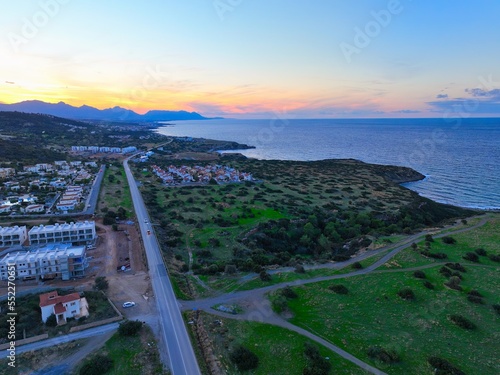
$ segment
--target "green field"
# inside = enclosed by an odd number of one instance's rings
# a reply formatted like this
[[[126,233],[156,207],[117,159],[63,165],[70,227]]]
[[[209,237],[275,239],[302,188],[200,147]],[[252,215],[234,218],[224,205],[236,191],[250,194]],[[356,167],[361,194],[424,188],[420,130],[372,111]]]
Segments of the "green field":
[[[300,375],[306,365],[306,359],[304,355],[304,344],[308,339],[296,333],[283,328],[255,322],[243,322],[216,317],[222,322],[222,325],[215,323],[214,317],[207,314],[202,314],[205,324],[209,337],[213,343],[214,353],[220,360],[227,374],[270,375]],[[259,359],[259,366],[254,370],[242,372],[229,360],[229,352],[237,345],[242,345],[256,354]],[[359,375],[367,373],[326,348],[315,344],[323,357],[328,357],[332,367],[331,374],[353,374]]]
[[[107,166],[101,188],[98,204],[98,210],[102,211],[105,207],[110,210],[116,211],[119,207],[123,207],[126,211],[128,216],[130,217],[133,209],[133,206],[130,192],[125,172],[121,164],[115,163],[113,166]]]
[[[433,370],[427,362],[428,357],[437,356],[447,360],[467,374],[498,374],[500,370],[497,353],[500,336],[498,328],[499,317],[491,305],[500,303],[498,265],[485,257],[480,257],[480,263],[471,263],[461,259],[462,255],[479,247],[486,249],[491,254],[500,254],[500,220],[498,216],[487,225],[469,232],[453,236],[458,242],[454,245],[446,245],[436,239],[432,246],[433,251],[445,251],[450,255],[447,261],[460,262],[467,271],[462,273],[461,291],[450,289],[443,284],[449,280],[439,272],[442,264],[422,257],[410,248],[400,253],[398,262],[402,267],[431,266],[423,270],[427,280],[435,286],[432,291],[423,285],[424,280],[416,278],[412,272],[397,269],[341,280],[330,281],[294,288],[300,298],[289,301],[289,307],[294,316],[290,321],[332,342],[361,359],[390,374],[432,374]],[[367,350],[374,346],[380,346],[388,350],[395,350],[401,361],[390,365],[368,357]],[[477,329],[469,330],[458,327],[449,320],[451,314],[462,315],[477,325]],[[415,294],[415,300],[404,300],[396,294],[404,287],[410,287]],[[477,290],[482,296],[483,304],[472,303],[466,298],[470,290]],[[336,294],[327,287],[340,284],[346,286],[349,291],[347,295]]]

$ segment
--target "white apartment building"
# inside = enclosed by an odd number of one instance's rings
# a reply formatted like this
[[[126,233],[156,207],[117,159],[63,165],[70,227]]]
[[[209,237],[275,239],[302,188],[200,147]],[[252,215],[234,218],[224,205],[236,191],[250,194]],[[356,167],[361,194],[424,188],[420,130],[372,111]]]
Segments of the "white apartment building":
[[[88,266],[88,262],[86,256],[86,246],[74,246],[63,244],[61,245],[50,245],[44,248],[29,252],[12,252],[4,256],[0,261],[0,272],[1,280],[8,280],[8,267],[14,265],[16,274],[16,279],[20,279],[24,280],[31,279],[41,280],[46,279],[60,278],[63,280],[69,280],[72,278],[83,277]]]
[[[8,247],[12,246],[21,245],[26,241],[27,237],[27,230],[26,226],[2,227],[0,225],[0,247]]]
[[[53,243],[62,243],[85,244],[92,242],[96,237],[95,221],[84,221],[86,222],[66,223],[62,224],[46,225],[47,226],[42,225],[31,228],[28,234],[30,245],[36,244]]]

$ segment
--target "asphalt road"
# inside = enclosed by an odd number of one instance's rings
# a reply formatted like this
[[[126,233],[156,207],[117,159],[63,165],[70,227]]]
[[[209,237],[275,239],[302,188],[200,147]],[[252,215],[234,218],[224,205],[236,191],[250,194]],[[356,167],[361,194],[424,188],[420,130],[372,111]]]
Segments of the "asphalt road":
[[[128,158],[124,162],[124,166],[128,181],[136,215],[140,227],[149,267],[149,272],[154,293],[156,299],[160,322],[161,331],[161,335],[167,347],[170,361],[170,370],[175,375],[196,375],[201,374],[193,348],[185,325],[181,315],[180,308],[178,304],[162,258],[159,245],[153,229],[150,222],[145,205],[134,178],[128,165]]]

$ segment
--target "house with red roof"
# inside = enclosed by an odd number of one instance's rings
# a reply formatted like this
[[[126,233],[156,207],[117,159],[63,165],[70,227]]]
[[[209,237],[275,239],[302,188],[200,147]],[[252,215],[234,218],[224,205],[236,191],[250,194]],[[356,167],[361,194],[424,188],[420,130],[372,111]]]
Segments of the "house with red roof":
[[[57,325],[65,324],[67,318],[74,318],[78,319],[84,316],[89,316],[88,308],[88,304],[85,297],[81,298],[78,293],[73,293],[59,297],[57,290],[47,293],[39,295],[40,301],[39,307],[40,305],[42,316],[42,320],[45,324],[47,320],[53,313],[56,317]]]

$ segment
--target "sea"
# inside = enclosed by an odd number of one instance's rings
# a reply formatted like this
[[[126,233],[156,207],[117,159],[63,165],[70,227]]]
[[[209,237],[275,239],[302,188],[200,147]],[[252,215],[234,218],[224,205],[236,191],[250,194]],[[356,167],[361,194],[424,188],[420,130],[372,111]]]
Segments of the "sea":
[[[426,176],[424,180],[403,185],[421,195],[439,202],[464,207],[491,210],[500,210],[500,119],[486,118],[420,119],[288,119],[277,115],[274,119],[262,120],[221,119],[164,123],[157,131],[165,135],[225,140],[255,146],[252,150],[236,150],[250,158],[310,161],[314,160],[351,158],[370,163],[411,167]]]

